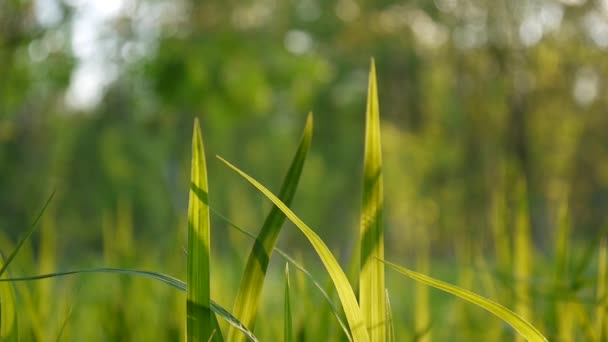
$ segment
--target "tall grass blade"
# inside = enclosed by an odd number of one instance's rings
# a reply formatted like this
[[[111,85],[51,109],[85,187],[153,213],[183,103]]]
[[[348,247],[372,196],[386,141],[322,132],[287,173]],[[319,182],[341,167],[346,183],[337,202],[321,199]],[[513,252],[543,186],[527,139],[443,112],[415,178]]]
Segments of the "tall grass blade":
[[[284,297],[285,295],[284,302],[284,342],[294,342],[292,323],[291,305],[290,296],[290,291],[289,268],[289,263],[286,263],[285,270],[285,290]]]
[[[52,193],[49,197],[45,203],[43,207],[34,221],[23,236],[19,241],[14,249],[3,264],[0,270],[0,277],[4,273],[10,264],[24,244],[31,236],[35,230],[40,219],[50,203],[56,192],[52,192]]]
[[[597,285],[596,295],[598,302],[595,317],[595,329],[598,337],[598,341],[603,341],[608,339],[608,325],[606,321],[606,314],[608,311],[608,301],[606,296],[608,295],[607,287],[608,261],[608,247],[606,238],[603,238],[600,244],[599,251],[598,262]]]
[[[386,325],[387,329],[386,334],[387,338],[386,341],[389,342],[395,342],[394,323],[392,313],[392,309],[391,307],[388,289],[385,290],[386,310]]]
[[[251,329],[253,329],[267,269],[275,245],[285,219],[285,215],[275,205],[267,217],[258,236],[255,240],[247,261],[233,309],[234,314],[243,323]],[[279,197],[286,205],[290,205],[295,193],[311,143],[313,128],[313,117],[311,112],[308,116],[301,141],[280,190]],[[229,330],[228,341],[240,341],[245,337],[237,333],[233,328]]]
[[[515,284],[515,311],[518,315],[527,320],[532,320],[531,305],[530,286],[529,282],[533,265],[532,254],[533,252],[531,239],[530,224],[527,185],[524,177],[521,175],[516,187],[516,197],[517,205],[514,242],[514,260],[513,264],[514,268]]]
[[[155,272],[139,270],[116,268],[94,268],[92,269],[76,270],[70,271],[58,272],[33,276],[9,278],[0,278],[0,282],[6,282],[29,281],[45,279],[70,275],[107,273],[114,274],[120,274],[143,277],[159,281],[179,290],[187,292],[187,288],[186,283],[170,276]],[[228,323],[245,334],[251,341],[258,341],[255,335],[249,330],[235,317],[231,313],[211,299],[209,299],[210,305],[210,310],[217,314]],[[220,330],[214,327],[213,330],[217,331],[214,335],[214,339],[218,338]]]
[[[548,341],[537,329],[524,319],[515,313],[501,305],[493,301],[467,290],[408,269],[388,261],[382,261],[396,271],[415,280],[456,296],[472,303],[488,311],[501,319],[512,327],[524,338],[531,342],[544,342]]]
[[[211,315],[210,301],[210,221],[208,203],[208,188],[206,164],[203,143],[198,119],[195,118],[192,143],[191,180],[189,195],[188,216],[188,246],[187,269],[187,341],[196,342],[207,340],[215,329]]]
[[[18,341],[18,329],[16,309],[15,293],[14,288],[12,283],[4,283],[0,285],[0,341]],[[2,276],[3,280],[7,279],[8,272]],[[4,264],[2,256],[0,258],[0,263]]]
[[[385,318],[386,312],[384,295],[385,291],[384,264],[378,261],[384,259],[384,237],[382,217],[383,207],[383,192],[381,146],[380,120],[375,66],[373,58],[370,67],[367,101],[365,139],[364,166],[364,177],[361,222],[360,221],[361,265],[359,280],[359,299],[362,312],[372,341],[386,341],[386,336]]]
[[[335,286],[349,325],[352,337],[355,342],[364,341],[369,341],[369,337],[365,324],[364,318],[353,291],[344,272],[331,252],[319,236],[290,210],[287,206],[266,188],[254,179],[230,163],[220,157],[217,157],[221,160],[228,166],[249,182],[261,192],[277,206],[300,230],[304,234],[311,244],[320,258]]]

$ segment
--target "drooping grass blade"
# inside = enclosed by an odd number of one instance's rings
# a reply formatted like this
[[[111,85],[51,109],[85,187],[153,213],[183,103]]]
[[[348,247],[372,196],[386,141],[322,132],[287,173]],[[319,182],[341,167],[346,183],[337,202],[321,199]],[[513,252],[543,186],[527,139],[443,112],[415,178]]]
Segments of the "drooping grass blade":
[[[336,288],[337,293],[348,321],[352,337],[355,342],[362,341],[369,341],[369,336],[366,329],[363,315],[359,306],[352,288],[344,272],[331,252],[319,236],[290,210],[283,202],[262,185],[254,179],[230,163],[220,157],[217,157],[221,160],[228,166],[248,181],[276,205],[300,230],[306,237],[316,251],[333,282]]]
[[[284,310],[284,342],[293,342],[294,340],[293,336],[292,319],[291,309],[290,292],[289,267],[289,263],[286,263],[285,270],[285,277]]]
[[[360,229],[361,257],[359,280],[359,299],[362,312],[372,341],[386,341],[385,315],[386,313],[384,293],[385,294],[384,264],[377,261],[384,259],[384,237],[382,217],[383,207],[383,191],[380,123],[378,97],[375,66],[373,58],[370,67],[367,101],[365,139],[363,196]]]
[[[247,261],[233,309],[234,315],[249,328],[253,329],[267,269],[273,250],[285,219],[285,215],[275,205],[267,217],[258,236],[255,240]],[[308,116],[302,139],[282,185],[279,196],[284,203],[290,205],[295,193],[311,142],[313,129],[313,117],[311,112]],[[233,328],[229,330],[228,341],[240,341],[244,336],[237,334]]]
[[[207,173],[203,143],[198,119],[195,119],[192,141],[191,180],[189,193],[188,220],[187,294],[187,341],[194,342],[206,341],[211,335],[214,329],[218,331],[213,335],[219,337],[219,328],[215,327],[210,307],[210,221],[208,203],[208,190]]]
[[[470,291],[410,270],[388,261],[383,261],[387,265],[396,271],[415,280],[456,296],[472,303],[488,311],[501,319],[512,327],[524,338],[531,342],[544,342],[548,341],[537,329],[524,319],[512,311],[501,305],[489,299],[483,297]]]
[[[116,274],[120,274],[143,277],[159,281],[182,291],[187,291],[186,283],[180,280],[164,274],[149,271],[115,268],[94,268],[92,269],[76,270],[72,271],[58,272],[47,274],[33,276],[9,278],[1,278],[0,282],[7,282],[28,281],[39,280],[70,275],[107,273]],[[210,300],[210,309],[231,325],[242,332],[248,337],[250,341],[258,341],[254,334],[249,330],[235,317],[228,311],[211,299]],[[213,335],[216,339],[219,330]]]
[[[8,282],[0,284],[0,341],[18,341],[18,329],[16,309],[17,310],[15,299],[15,293],[13,284]],[[4,281],[7,277],[8,273],[1,275]],[[2,256],[0,258],[0,263],[4,264]]]

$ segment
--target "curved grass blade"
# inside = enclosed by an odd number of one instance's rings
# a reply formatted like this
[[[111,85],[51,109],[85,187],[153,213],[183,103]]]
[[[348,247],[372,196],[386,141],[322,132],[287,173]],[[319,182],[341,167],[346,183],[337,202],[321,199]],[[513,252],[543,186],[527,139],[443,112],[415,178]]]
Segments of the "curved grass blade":
[[[359,306],[352,288],[344,272],[331,252],[319,236],[290,210],[286,205],[266,188],[254,179],[230,163],[218,156],[218,158],[253,185],[277,206],[300,230],[304,234],[311,244],[320,258],[335,286],[349,325],[352,337],[355,342],[364,341],[369,341],[369,336],[366,329],[363,315]]]
[[[386,341],[385,317],[386,313],[384,264],[377,261],[384,259],[384,235],[382,218],[383,208],[383,192],[381,146],[380,119],[375,64],[373,58],[370,67],[367,101],[365,138],[363,194],[360,227],[360,240],[361,246],[359,284],[359,301],[367,326],[372,341]]]
[[[0,341],[18,341],[18,329],[16,309],[15,293],[14,288],[12,283],[4,283],[0,285]],[[8,272],[1,277],[5,280],[8,274]],[[1,256],[0,258],[0,263],[4,264]]]
[[[186,283],[180,280],[170,276],[155,272],[139,270],[115,268],[95,268],[88,269],[58,272],[33,276],[9,278],[1,278],[0,282],[32,281],[64,276],[73,275],[95,273],[105,273],[120,274],[143,277],[159,281],[182,291],[187,291]],[[235,317],[228,311],[211,299],[210,300],[210,309],[231,325],[242,332],[248,337],[250,341],[258,341],[254,334],[249,330]],[[213,335],[216,339],[219,330]]]
[[[266,218],[259,234],[255,241],[247,261],[233,309],[234,315],[249,328],[253,329],[267,269],[273,250],[285,219],[285,215],[275,205]],[[294,196],[311,142],[313,129],[313,115],[309,112],[301,141],[282,185],[279,196],[283,202],[289,206]],[[244,336],[237,334],[233,328],[229,330],[228,341],[240,341]]]
[[[524,338],[532,342],[544,342],[549,341],[537,329],[524,319],[512,311],[501,305],[493,301],[467,290],[408,269],[388,261],[381,261],[392,268],[396,271],[413,279],[466,300],[488,311],[501,319],[512,327]]]
[[[188,246],[187,269],[187,341],[197,342],[209,339],[215,329],[219,332],[219,328],[215,327],[210,308],[210,223],[208,203],[208,190],[207,173],[204,150],[199,121],[195,118],[192,141],[191,179],[189,195],[188,216]],[[217,333],[213,336],[220,337]]]
[[[36,218],[32,224],[28,229],[22,238],[21,238],[16,246],[4,263],[0,269],[0,277],[4,273],[25,242],[29,239],[35,230],[40,219],[50,203],[55,194],[54,190],[45,203],[43,207]]]
[[[284,297],[285,295],[284,302],[284,342],[293,342],[294,340],[293,336],[292,321],[291,307],[290,296],[290,291],[289,268],[289,263],[286,263],[285,268],[285,290]]]

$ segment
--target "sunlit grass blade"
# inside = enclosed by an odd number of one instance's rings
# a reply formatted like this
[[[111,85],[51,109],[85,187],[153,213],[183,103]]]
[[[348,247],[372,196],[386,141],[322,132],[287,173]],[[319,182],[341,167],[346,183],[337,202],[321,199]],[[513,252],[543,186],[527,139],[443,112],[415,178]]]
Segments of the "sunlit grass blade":
[[[394,323],[392,313],[392,311],[388,289],[385,290],[386,312],[386,337],[387,337],[386,341],[389,342],[395,342]]]
[[[355,342],[362,341],[369,341],[369,336],[366,329],[364,319],[352,288],[344,272],[331,252],[319,236],[301,220],[280,200],[266,188],[254,179],[236,167],[220,157],[217,157],[253,185],[277,206],[300,230],[304,234],[311,244],[320,258],[335,286],[348,322],[352,337]]]
[[[361,260],[361,267],[359,277],[359,301],[367,326],[372,341],[386,341],[385,317],[386,312],[384,295],[385,293],[384,264],[377,261],[384,259],[384,235],[382,218],[383,206],[383,192],[381,146],[380,119],[375,64],[372,58],[370,69],[367,101],[365,139],[363,196],[360,226]]]
[[[334,304],[328,293],[324,289],[322,285],[317,281],[307,269],[281,249],[277,247],[274,247],[274,251],[280,255],[284,259],[292,265],[299,271],[307,277],[317,289],[329,306],[331,311],[336,319],[348,340],[352,341],[349,330],[338,309]],[[237,230],[250,238],[255,239],[256,237],[254,234],[239,226],[217,211],[210,207],[211,212],[231,227]]]
[[[118,268],[94,268],[88,269],[68,271],[24,277],[4,278],[0,278],[0,282],[7,282],[28,281],[39,280],[70,275],[108,273],[113,274],[119,274],[143,277],[159,281],[165,284],[182,291],[187,291],[186,283],[173,277],[160,273],[148,271],[128,269]],[[248,337],[250,341],[258,341],[254,334],[249,330],[235,317],[231,313],[211,299],[210,300],[210,309],[232,326],[239,330]],[[219,329],[214,328],[211,330],[218,330],[214,335],[214,339],[218,337]]]
[[[285,219],[285,215],[274,205],[267,217],[258,236],[255,241],[247,261],[233,309],[234,315],[249,328],[253,329],[267,269],[273,250]],[[313,117],[311,112],[308,116],[302,139],[285,178],[279,194],[282,201],[289,206],[294,196],[311,142],[313,129]],[[228,341],[240,341],[244,336],[235,333],[234,329],[229,330]]]
[[[284,342],[290,342],[294,341],[293,334],[291,309],[290,292],[289,267],[290,264],[286,263],[285,270],[285,290],[284,297],[285,295],[284,302]]]
[[[188,246],[187,269],[187,340],[194,342],[206,340],[210,337],[214,329],[210,305],[210,221],[208,203],[208,190],[207,173],[203,143],[198,119],[195,118],[192,143],[191,180],[189,195],[188,216]]]
[[[518,315],[527,320],[531,320],[531,301],[529,280],[531,275],[533,264],[533,251],[531,239],[530,223],[527,185],[524,177],[520,175],[516,188],[516,198],[517,206],[515,227],[513,264],[514,268],[515,284],[515,311]]]
[[[15,295],[13,284],[8,282],[0,284],[0,341],[18,341],[18,330]],[[3,280],[7,279],[8,273],[2,275]],[[0,263],[4,264],[1,256],[0,258]]]
[[[55,191],[49,197],[45,203],[43,207],[34,221],[19,241],[14,249],[9,256],[8,256],[0,269],[0,277],[4,273],[10,264],[24,244],[31,236],[36,229],[38,223],[43,214],[50,203],[55,194]]]
[[[410,270],[388,261],[382,261],[396,271],[415,280],[456,296],[472,303],[486,310],[495,315],[515,329],[521,336],[531,342],[539,342],[548,341],[537,329],[524,319],[512,311],[501,305],[489,299],[483,297],[470,291]]]

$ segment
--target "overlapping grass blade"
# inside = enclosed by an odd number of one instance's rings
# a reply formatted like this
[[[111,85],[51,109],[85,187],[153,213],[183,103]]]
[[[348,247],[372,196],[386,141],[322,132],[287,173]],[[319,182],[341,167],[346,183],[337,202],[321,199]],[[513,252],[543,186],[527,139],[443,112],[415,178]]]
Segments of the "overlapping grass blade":
[[[384,293],[385,294],[384,264],[377,261],[384,259],[384,235],[382,218],[383,210],[383,192],[381,146],[379,108],[375,66],[373,58],[370,69],[367,99],[364,160],[364,177],[362,207],[360,226],[361,260],[359,279],[359,299],[362,312],[372,341],[386,341],[385,315],[386,313]]]
[[[365,324],[364,318],[353,291],[344,272],[331,252],[319,236],[301,220],[279,199],[266,188],[254,179],[230,163],[220,157],[217,157],[253,185],[269,199],[296,225],[309,241],[319,256],[323,264],[327,270],[335,286],[348,322],[352,338],[355,342],[362,341],[369,341],[369,337]]]
[[[501,319],[512,327],[524,338],[531,342],[544,342],[548,341],[537,329],[524,319],[512,311],[497,303],[465,289],[447,283],[408,269],[388,261],[382,261],[396,271],[413,279],[466,300],[488,311]]]
[[[286,263],[285,270],[285,290],[284,297],[285,295],[284,302],[284,342],[290,342],[294,341],[292,323],[291,305],[290,296],[290,291],[289,268],[289,263]]]
[[[256,315],[268,265],[276,242],[285,219],[285,215],[275,205],[267,217],[258,236],[255,241],[247,261],[233,309],[234,314],[242,322],[252,330],[254,326]],[[290,205],[295,193],[311,142],[313,129],[313,117],[311,112],[308,116],[302,139],[282,185],[279,196],[284,203]],[[240,341],[243,336],[235,333],[234,329],[229,330],[228,341]]]
[[[12,283],[2,283],[0,286],[0,341],[18,341],[18,329],[16,309],[15,293],[14,288]],[[7,279],[8,272],[2,275],[3,280]],[[0,263],[4,264],[1,256],[0,258]]]
[[[189,194],[188,217],[188,246],[187,269],[187,341],[196,342],[207,340],[212,334],[214,329],[218,331],[213,336],[220,337],[219,328],[215,326],[210,306],[210,221],[208,203],[208,190],[207,173],[203,143],[198,119],[195,119],[192,142],[191,181]]]
[[[32,281],[51,278],[71,275],[86,274],[94,274],[103,273],[120,274],[143,277],[159,281],[182,291],[187,291],[186,283],[180,280],[164,274],[155,272],[139,270],[116,268],[93,268],[91,269],[77,270],[51,273],[33,276],[8,278],[1,278],[0,282]],[[255,335],[242,324],[237,318],[224,308],[210,298],[210,309],[231,325],[240,331],[248,337],[250,341],[258,341]],[[218,329],[214,336],[215,339],[220,331]]]

